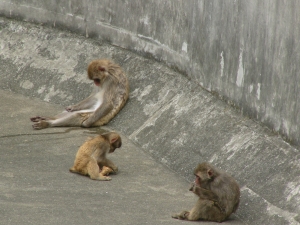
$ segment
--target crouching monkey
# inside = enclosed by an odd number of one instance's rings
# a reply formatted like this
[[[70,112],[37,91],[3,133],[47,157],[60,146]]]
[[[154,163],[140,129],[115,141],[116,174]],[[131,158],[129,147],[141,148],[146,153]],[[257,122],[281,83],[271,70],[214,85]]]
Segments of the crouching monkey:
[[[92,179],[97,180],[111,180],[111,178],[105,175],[101,172],[101,168],[108,167],[116,173],[118,169],[111,160],[107,159],[106,154],[114,152],[116,148],[120,148],[122,144],[121,137],[116,132],[110,132],[105,134],[99,135],[91,139],[86,141],[79,149],[76,155],[73,167],[70,168],[70,172],[77,173],[88,176]]]
[[[120,111],[127,101],[129,93],[129,87],[127,78],[120,66],[107,59],[101,59],[99,60],[95,60],[90,63],[88,67],[88,78],[94,81],[94,83],[97,87],[97,91],[93,93],[87,98],[77,104],[66,107],[66,110],[59,114],[53,117],[44,117],[38,116],[30,118],[33,123],[33,129],[42,129],[50,127],[67,127],[71,126],[76,127],[80,126],[85,127],[100,126],[107,123]]]
[[[200,164],[195,168],[194,173],[196,177],[194,183],[189,190],[196,194],[199,198],[195,206],[189,211],[184,211],[179,214],[173,215],[172,217],[177,219],[186,220],[203,220],[221,222],[227,219],[230,215],[236,211],[239,205],[240,194],[240,190],[239,186],[233,177],[209,164],[205,162]]]

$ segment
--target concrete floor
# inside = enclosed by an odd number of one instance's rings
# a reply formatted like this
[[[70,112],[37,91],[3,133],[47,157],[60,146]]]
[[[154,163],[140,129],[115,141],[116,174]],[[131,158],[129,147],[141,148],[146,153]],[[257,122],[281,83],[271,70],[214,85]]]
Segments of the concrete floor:
[[[95,181],[83,176],[75,174],[69,172],[69,168],[73,165],[76,153],[80,145],[89,137],[111,130],[111,127],[87,129],[77,128],[54,128],[37,131],[32,129],[29,117],[32,116],[32,112],[41,113],[45,112],[54,113],[60,110],[61,106],[46,103],[36,99],[32,99],[6,91],[0,90],[0,103],[1,107],[0,114],[1,121],[0,136],[1,143],[0,202],[1,224],[14,225],[23,224],[105,224],[109,225],[124,224],[190,224],[187,222],[171,219],[171,215],[185,209],[190,209],[196,200],[195,196],[188,191],[189,183],[180,176],[153,159],[139,147],[122,134],[123,146],[108,157],[119,167],[119,173],[111,176],[112,181]],[[233,215],[227,223],[234,224],[243,224]]]

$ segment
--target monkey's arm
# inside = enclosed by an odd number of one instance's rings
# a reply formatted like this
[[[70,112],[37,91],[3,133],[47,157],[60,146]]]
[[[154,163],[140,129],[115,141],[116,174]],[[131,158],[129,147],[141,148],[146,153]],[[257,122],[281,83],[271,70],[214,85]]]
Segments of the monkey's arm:
[[[211,191],[207,189],[205,189],[194,184],[192,184],[192,186],[189,190],[193,192],[194,193],[199,196],[200,199],[204,199],[209,200],[216,202],[220,201],[219,200],[218,196],[214,193]]]
[[[104,98],[104,100],[102,104],[99,108],[97,108],[95,112],[90,115],[88,119],[85,120],[82,124],[83,127],[89,127],[91,126],[97,121],[101,118],[108,114],[113,108],[113,106],[111,102]]]
[[[91,95],[85,99],[74,105],[73,105],[66,107],[66,111],[70,112],[77,111],[85,109],[91,109],[93,105],[97,102],[97,100],[94,96],[93,94]]]
[[[205,189],[194,184],[193,184],[191,188],[189,190],[193,192],[194,193],[199,196],[199,199],[212,201],[215,207],[216,206],[222,213],[226,212],[224,210],[224,208],[220,202],[218,196],[214,193],[211,191],[207,189]]]

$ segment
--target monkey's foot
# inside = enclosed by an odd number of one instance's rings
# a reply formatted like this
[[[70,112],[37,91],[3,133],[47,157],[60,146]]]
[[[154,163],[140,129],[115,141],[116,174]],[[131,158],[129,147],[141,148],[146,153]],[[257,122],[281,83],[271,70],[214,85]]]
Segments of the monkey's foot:
[[[38,122],[42,120],[46,120],[46,118],[45,117],[35,116],[37,117],[32,117],[29,119],[33,122]]]
[[[116,174],[118,171],[118,167],[112,167],[112,171],[113,169],[112,173]]]
[[[105,181],[110,181],[111,179],[112,178],[108,176],[104,176],[100,175],[100,177],[96,180]]]
[[[39,122],[35,123],[32,125],[33,129],[38,130],[43,129],[49,127],[49,123],[43,120],[40,120],[42,121],[37,121]]]
[[[175,219],[179,219],[179,215],[175,214],[175,215],[170,216]]]
[[[108,167],[104,166],[103,167],[100,173],[100,177],[102,174],[102,176],[106,176],[112,173],[114,173],[114,170]]]
[[[185,220],[189,214],[189,212],[188,211],[184,211],[179,214],[172,215],[172,218],[181,220]]]

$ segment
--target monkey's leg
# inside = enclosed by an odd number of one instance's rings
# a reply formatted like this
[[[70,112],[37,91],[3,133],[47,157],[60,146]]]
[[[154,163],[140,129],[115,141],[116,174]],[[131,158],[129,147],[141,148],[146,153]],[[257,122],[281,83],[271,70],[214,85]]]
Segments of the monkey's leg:
[[[74,167],[73,167],[69,169],[70,172],[75,173],[86,176],[88,175],[86,170],[84,169],[79,170]]]
[[[188,220],[192,220],[193,221],[202,219],[203,220],[220,222],[224,221],[226,219],[226,215],[222,213],[218,207],[217,207],[213,201],[207,200],[199,199],[196,204],[192,209],[190,212],[187,217]]]
[[[196,204],[190,211],[187,215],[185,219],[193,221],[199,220],[204,213],[205,203],[203,200],[199,199]],[[212,203],[213,205],[213,202]]]
[[[89,163],[88,162],[87,167],[88,175],[89,175],[91,179],[96,180],[102,180],[106,181],[111,180],[111,178],[107,176],[104,176],[100,173],[99,168],[99,167],[96,160],[92,159],[91,159]]]
[[[94,125],[100,125],[97,123],[96,122],[107,115],[113,109],[113,105],[109,102],[107,101],[103,101],[101,106],[94,111],[82,124],[83,127],[90,127]]]
[[[33,118],[32,122],[33,121],[37,121],[37,122],[33,124],[33,128],[39,130],[37,129],[42,129],[50,127],[67,127],[72,126],[77,127],[81,126],[82,122],[87,118],[89,114],[87,113],[69,112],[65,111],[52,118],[48,117],[39,117]],[[37,118],[43,118],[39,120]]]
[[[85,157],[79,160],[76,158],[74,162],[73,167],[70,168],[69,171],[75,173],[76,173],[87,176],[88,175],[87,166],[88,161],[89,163],[89,158]]]

